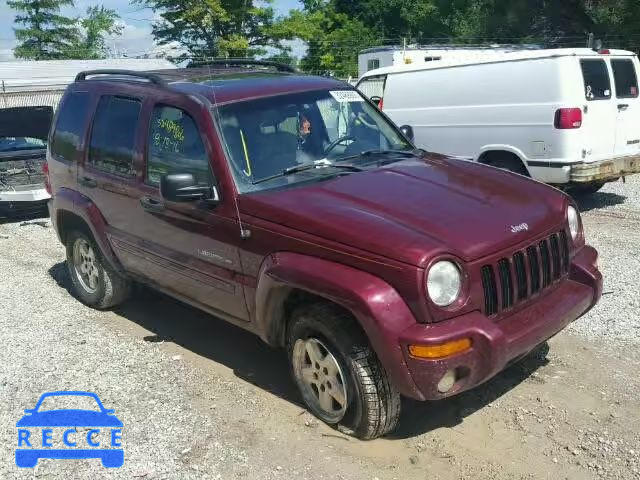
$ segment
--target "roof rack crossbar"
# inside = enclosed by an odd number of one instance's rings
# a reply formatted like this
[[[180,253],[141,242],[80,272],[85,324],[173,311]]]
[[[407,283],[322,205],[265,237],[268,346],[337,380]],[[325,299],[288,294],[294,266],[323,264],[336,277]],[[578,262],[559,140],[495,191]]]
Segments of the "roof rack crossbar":
[[[136,71],[121,69],[99,69],[93,70],[83,71],[77,74],[74,81],[85,81],[87,76],[100,75],[128,76],[145,79],[154,84],[161,86],[165,86],[167,82],[159,76],[155,74],[142,71]]]
[[[226,58],[222,59],[214,59],[196,62],[192,62],[187,66],[190,68],[213,66],[241,67],[242,66],[264,66],[271,67],[280,72],[292,73],[296,73],[296,69],[292,66],[272,61],[240,58]]]

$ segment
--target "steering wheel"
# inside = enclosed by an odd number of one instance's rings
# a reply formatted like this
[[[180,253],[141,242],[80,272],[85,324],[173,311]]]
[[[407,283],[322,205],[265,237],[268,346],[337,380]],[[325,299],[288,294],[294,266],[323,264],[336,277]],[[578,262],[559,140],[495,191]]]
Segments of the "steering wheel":
[[[352,140],[355,141],[356,139],[353,135],[349,134],[341,137],[330,143],[324,150],[323,154],[326,158],[330,152],[338,145],[343,142],[348,140]]]

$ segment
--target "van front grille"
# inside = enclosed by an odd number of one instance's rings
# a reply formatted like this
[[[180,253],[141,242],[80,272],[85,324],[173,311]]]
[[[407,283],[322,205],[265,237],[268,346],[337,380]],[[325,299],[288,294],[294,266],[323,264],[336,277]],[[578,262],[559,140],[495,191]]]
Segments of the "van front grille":
[[[515,252],[511,256],[499,259],[496,263],[482,266],[481,273],[484,296],[484,308],[486,316],[491,316],[508,309],[545,289],[568,273],[569,265],[569,250],[568,237],[564,231],[560,231],[537,243]]]

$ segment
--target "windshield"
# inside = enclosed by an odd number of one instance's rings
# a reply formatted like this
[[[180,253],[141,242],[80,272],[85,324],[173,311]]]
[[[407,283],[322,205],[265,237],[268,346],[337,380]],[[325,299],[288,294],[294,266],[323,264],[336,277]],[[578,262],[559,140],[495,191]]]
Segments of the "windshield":
[[[46,142],[37,138],[25,137],[0,137],[0,152],[5,152],[26,150],[41,149],[46,148]]]
[[[269,189],[304,181],[320,180],[328,175],[345,172],[329,167],[333,163],[348,157],[351,163],[358,163],[357,156],[362,152],[374,150],[412,150],[413,146],[371,105],[355,90],[339,90],[335,91],[313,91],[234,103],[218,107],[216,114],[224,137],[233,174],[240,193]],[[287,169],[316,161],[319,167],[298,172],[293,175],[277,176]],[[276,177],[264,182],[269,177]]]

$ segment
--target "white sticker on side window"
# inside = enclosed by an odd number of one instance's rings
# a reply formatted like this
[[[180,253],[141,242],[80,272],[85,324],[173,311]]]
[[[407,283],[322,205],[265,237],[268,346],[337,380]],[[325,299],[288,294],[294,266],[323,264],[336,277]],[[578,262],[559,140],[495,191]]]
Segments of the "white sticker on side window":
[[[355,91],[353,90],[340,90],[336,91],[330,91],[329,93],[339,102],[363,102],[364,98]]]

